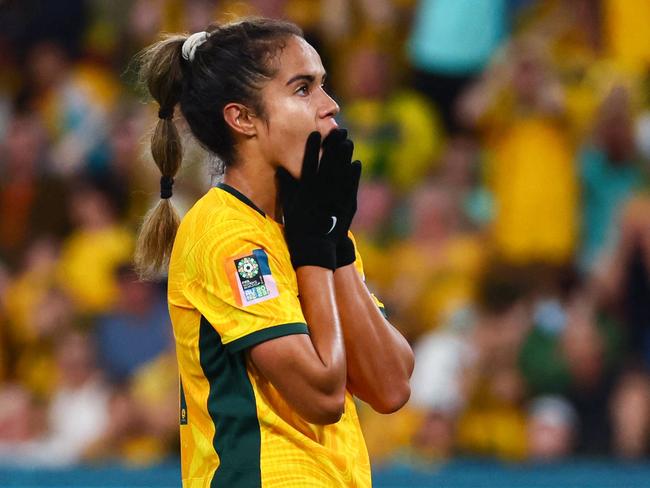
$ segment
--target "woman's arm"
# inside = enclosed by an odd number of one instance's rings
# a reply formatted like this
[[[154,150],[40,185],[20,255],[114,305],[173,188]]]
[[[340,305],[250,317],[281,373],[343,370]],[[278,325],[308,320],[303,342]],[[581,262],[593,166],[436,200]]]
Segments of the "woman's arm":
[[[414,365],[413,353],[407,341],[382,315],[353,264],[336,269],[334,276],[335,291],[345,343],[347,362],[348,388],[358,397],[369,404],[379,413],[390,413],[396,411],[406,403],[410,395],[409,381]]]
[[[337,422],[343,413],[346,383],[346,365],[344,341],[339,321],[334,290],[334,278],[331,270],[315,266],[302,266],[296,270],[302,310],[310,330],[310,335],[302,334],[291,335],[274,339],[258,344],[250,349],[249,356],[255,366],[277,389],[286,401],[307,421],[319,424],[327,424]]]

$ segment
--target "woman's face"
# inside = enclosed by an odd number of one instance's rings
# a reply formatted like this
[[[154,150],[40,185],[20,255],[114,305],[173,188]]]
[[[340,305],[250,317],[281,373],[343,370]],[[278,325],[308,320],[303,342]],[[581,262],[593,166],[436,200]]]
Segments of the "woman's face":
[[[311,131],[319,131],[323,137],[338,125],[333,117],[340,111],[338,105],[326,92],[323,87],[325,73],[320,57],[313,47],[300,37],[291,36],[277,58],[278,70],[275,77],[262,87],[262,100],[266,113],[266,120],[259,119],[258,136],[260,147],[266,159],[275,167],[284,167],[294,178],[299,178],[301,170],[306,140]]]

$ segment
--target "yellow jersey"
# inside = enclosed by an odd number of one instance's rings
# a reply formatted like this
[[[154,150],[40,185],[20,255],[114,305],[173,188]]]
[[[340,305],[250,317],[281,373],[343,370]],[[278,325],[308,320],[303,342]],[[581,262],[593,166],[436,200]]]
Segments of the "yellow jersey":
[[[300,417],[286,402],[270,382],[263,377],[247,357],[246,349],[267,340],[292,334],[308,334],[309,330],[300,306],[297,282],[281,226],[235,189],[222,183],[205,194],[184,217],[175,239],[169,270],[168,297],[180,375],[180,428],[183,487],[266,488],[371,487],[370,465],[352,394],[346,393],[344,414],[337,423],[329,425],[311,424]],[[362,273],[361,259],[357,259],[357,269]]]

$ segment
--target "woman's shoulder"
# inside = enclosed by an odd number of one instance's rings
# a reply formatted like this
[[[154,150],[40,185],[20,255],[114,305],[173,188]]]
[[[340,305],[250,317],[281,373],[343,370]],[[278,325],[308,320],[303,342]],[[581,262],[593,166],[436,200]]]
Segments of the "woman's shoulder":
[[[186,253],[202,242],[214,240],[225,244],[230,241],[264,239],[268,229],[264,218],[260,218],[246,207],[239,204],[227,193],[217,188],[212,188],[201,198],[195,204],[186,214],[182,220],[175,239],[175,246],[184,248]]]
[[[213,187],[196,202],[185,215],[181,222],[181,228],[200,233],[224,227],[231,227],[234,225],[247,225],[255,227],[256,225],[255,219],[251,219],[247,212],[243,209],[234,204],[226,193],[218,189]]]

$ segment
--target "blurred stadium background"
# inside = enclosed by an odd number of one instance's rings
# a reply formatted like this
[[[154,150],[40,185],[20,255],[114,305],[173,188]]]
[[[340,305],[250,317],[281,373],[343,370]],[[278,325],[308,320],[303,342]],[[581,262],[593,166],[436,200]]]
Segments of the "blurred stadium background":
[[[178,395],[173,346],[163,283],[137,283],[129,263],[140,217],[158,199],[158,173],[147,152],[148,133],[156,118],[155,108],[142,99],[131,59],[161,31],[199,31],[212,20],[230,20],[253,14],[287,18],[298,23],[321,54],[329,75],[329,89],[341,105],[340,124],[349,128],[365,170],[354,227],[371,289],[385,302],[391,321],[408,337],[417,352],[411,402],[399,413],[386,417],[361,406],[360,414],[379,486],[650,486],[648,457],[650,333],[650,0],[284,0],[242,1],[170,0],[0,0],[0,486],[178,486]],[[214,183],[205,154],[189,144],[173,201],[184,211]]]

